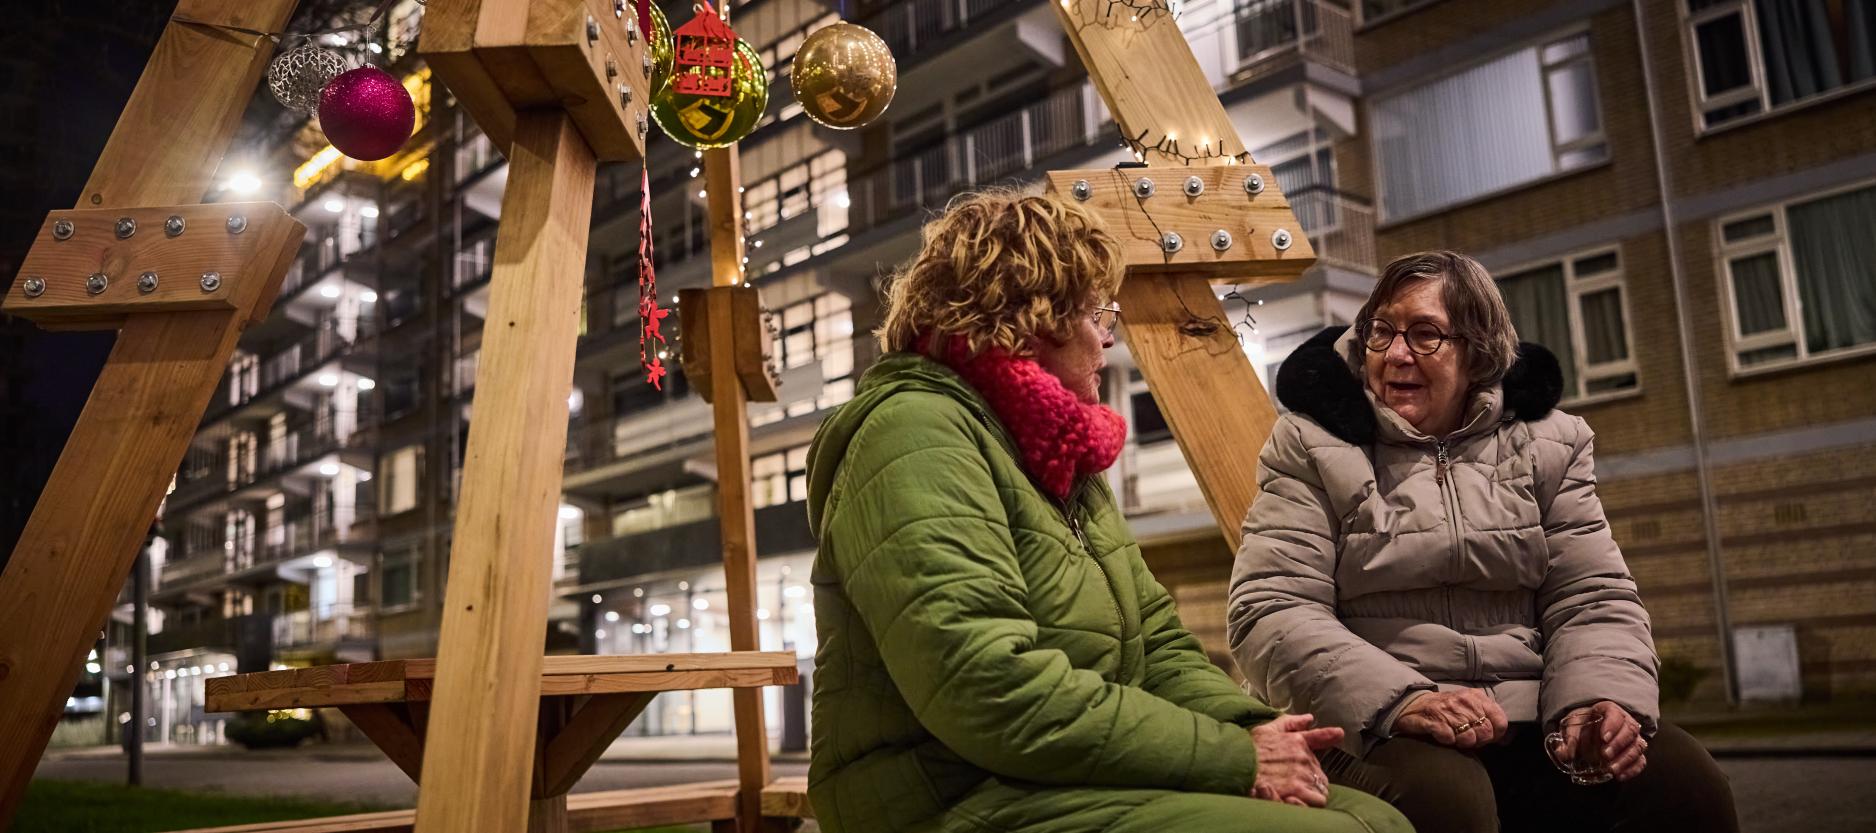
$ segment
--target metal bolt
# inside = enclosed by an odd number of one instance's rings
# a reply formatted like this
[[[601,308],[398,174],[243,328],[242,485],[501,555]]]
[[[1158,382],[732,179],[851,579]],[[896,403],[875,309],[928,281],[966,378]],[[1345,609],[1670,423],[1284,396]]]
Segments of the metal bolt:
[[[1288,230],[1279,228],[1272,233],[1272,245],[1279,251],[1287,250],[1291,246],[1292,240],[1292,235]]]
[[[653,71],[653,61],[648,53],[642,56],[642,66],[645,74],[649,79]]]
[[[1169,231],[1162,236],[1161,244],[1163,251],[1169,254],[1176,253],[1182,249],[1183,245],[1183,239],[1177,232]]]
[[[633,93],[631,88],[623,83],[618,86],[621,109],[628,108],[633,99]]]
[[[184,233],[186,226],[184,219],[178,215],[172,215],[165,219],[165,235],[172,238],[179,236]]]
[[[200,286],[203,292],[214,292],[220,288],[221,284],[221,277],[218,272],[208,272],[203,274],[200,280]]]
[[[1136,196],[1140,198],[1147,198],[1152,196],[1155,190],[1155,186],[1153,180],[1146,177],[1142,177],[1136,181],[1134,188]]]
[[[232,215],[227,219],[226,226],[229,233],[238,234],[242,233],[247,227],[247,222],[244,216],[240,215]]]
[[[142,293],[149,293],[154,291],[158,285],[158,274],[152,271],[146,271],[139,276],[137,286]]]
[[[1204,181],[1199,177],[1195,175],[1188,177],[1184,183],[1184,192],[1187,197],[1196,197],[1201,195],[1204,190]]]
[[[617,77],[618,73],[618,69],[616,59],[611,55],[607,55],[605,63],[605,70],[607,78],[610,79]]]
[[[1263,179],[1260,174],[1253,173],[1246,176],[1244,183],[1244,189],[1248,194],[1255,195],[1260,194],[1264,187]]]
[[[29,277],[25,279],[23,288],[26,296],[30,298],[34,298],[40,296],[45,291],[45,283],[43,279],[38,277]]]
[[[53,235],[55,239],[61,241],[69,239],[73,235],[74,229],[73,223],[68,219],[59,219],[54,222],[53,227]]]
[[[628,44],[636,44],[638,32],[637,28],[636,15],[631,19],[626,20],[625,29],[627,36]]]
[[[103,273],[93,273],[87,278],[86,287],[89,294],[96,295],[102,293],[108,286],[108,277]]]
[[[645,115],[641,111],[637,118],[637,127],[639,133],[642,139],[648,132],[648,126]]]
[[[616,18],[624,18],[626,10],[626,0],[614,0],[613,6]]]
[[[1073,196],[1078,200],[1085,201],[1091,198],[1091,187],[1088,181],[1084,179],[1079,179],[1074,182],[1072,188]]]
[[[596,43],[600,35],[598,25],[595,19],[589,15],[586,20],[586,36],[589,43]]]
[[[135,234],[137,226],[135,220],[129,217],[119,217],[115,223],[115,234],[118,239],[125,239],[129,238]]]
[[[1231,248],[1233,242],[1232,235],[1226,229],[1219,229],[1214,232],[1211,237],[1211,244],[1215,251],[1222,252],[1226,251]]]

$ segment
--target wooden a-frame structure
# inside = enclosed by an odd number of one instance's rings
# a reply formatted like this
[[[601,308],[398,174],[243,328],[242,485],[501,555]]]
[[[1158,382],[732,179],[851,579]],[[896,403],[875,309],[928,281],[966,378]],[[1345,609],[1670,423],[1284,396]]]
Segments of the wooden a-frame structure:
[[[567,830],[566,790],[657,690],[733,687],[740,761],[732,829],[759,830],[769,772],[759,686],[794,681],[793,656],[756,653],[753,516],[749,496],[746,402],[774,395],[762,380],[760,333],[747,310],[736,148],[706,153],[714,287],[686,298],[707,342],[733,652],[712,656],[541,658],[548,571],[596,161],[641,158],[647,130],[644,40],[618,0],[432,0],[419,49],[511,162],[455,535],[439,659],[248,675],[216,681],[210,699],[247,708],[322,702],[349,708],[368,735],[425,787],[413,824],[417,831]],[[118,328],[117,344],[0,583],[0,732],[0,830],[10,822],[85,656],[246,322],[264,317],[304,231],[275,204],[198,206],[273,47],[253,31],[279,31],[296,0],[182,0],[75,209],[50,215],[4,306],[49,328]],[[1198,480],[1223,535],[1231,544],[1257,487],[1246,455],[1268,436],[1275,414],[1210,285],[1294,279],[1314,257],[1272,175],[1250,159],[1163,1],[1050,0],[1121,129],[1142,152],[1146,169],[1054,172],[1049,187],[1090,204],[1124,240],[1129,266],[1120,294],[1127,342]]]

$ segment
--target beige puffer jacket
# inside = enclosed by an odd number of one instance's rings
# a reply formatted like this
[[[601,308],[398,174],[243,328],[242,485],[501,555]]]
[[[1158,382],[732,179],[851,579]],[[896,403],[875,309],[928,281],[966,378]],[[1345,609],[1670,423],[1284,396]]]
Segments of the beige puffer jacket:
[[[1347,730],[1344,747],[1358,754],[1388,733],[1403,696],[1424,689],[1483,688],[1500,703],[1511,721],[1555,721],[1572,708],[1608,698],[1625,708],[1652,734],[1658,714],[1657,663],[1647,616],[1595,492],[1592,433],[1581,418],[1553,410],[1562,386],[1555,357],[1528,343],[1502,385],[1474,393],[1460,429],[1441,442],[1419,433],[1366,392],[1353,335],[1344,328],[1324,331],[1293,353],[1280,370],[1277,391],[1286,407],[1260,457],[1260,493],[1246,518],[1228,597],[1228,640],[1249,692],[1273,705]]]

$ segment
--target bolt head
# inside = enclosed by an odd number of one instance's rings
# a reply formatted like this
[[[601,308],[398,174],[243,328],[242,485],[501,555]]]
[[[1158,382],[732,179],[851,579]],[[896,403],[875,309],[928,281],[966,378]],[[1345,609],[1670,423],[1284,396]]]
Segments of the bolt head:
[[[73,236],[74,230],[74,224],[68,219],[59,219],[54,222],[53,227],[53,235],[56,240],[66,240]]]
[[[108,286],[108,277],[103,273],[93,273],[87,278],[86,287],[89,294],[96,295],[102,293]]]
[[[221,277],[218,272],[208,272],[203,274],[199,283],[203,292],[214,292],[220,288],[222,281]]]
[[[29,277],[25,279],[23,289],[26,296],[30,298],[40,296],[45,291],[45,283],[43,279],[38,277]]]
[[[627,84],[618,85],[620,105],[623,108],[629,107],[633,99],[633,91]]]
[[[247,227],[247,222],[244,216],[240,215],[232,215],[227,219],[226,226],[229,233],[236,234],[242,233]]]
[[[610,79],[617,77],[619,72],[617,63],[613,56],[608,55],[605,62],[605,70],[607,78]]]
[[[1073,196],[1080,201],[1085,201],[1091,198],[1091,185],[1086,179],[1079,179],[1074,182],[1072,188]]]
[[[626,11],[626,0],[614,0],[613,5],[616,18],[624,18]]]
[[[1204,190],[1204,181],[1199,177],[1194,175],[1188,177],[1184,183],[1184,193],[1189,197],[1196,197],[1202,194]]]
[[[1152,196],[1155,190],[1155,186],[1152,178],[1142,177],[1136,181],[1134,188],[1135,193],[1137,197],[1144,198]]]
[[[165,219],[164,227],[166,236],[174,238],[185,232],[186,224],[183,218],[178,215],[172,215]]]
[[[1211,237],[1211,245],[1216,251],[1223,252],[1231,248],[1233,241],[1232,237],[1229,231],[1224,229],[1219,229],[1214,232]]]
[[[1169,231],[1164,233],[1161,240],[1161,244],[1163,251],[1170,254],[1175,253],[1181,250],[1183,246],[1183,238],[1176,232]]]
[[[115,234],[118,239],[126,239],[134,235],[137,226],[134,219],[129,217],[119,217],[115,223]]]
[[[144,293],[154,292],[158,285],[158,274],[152,271],[146,271],[139,276],[137,285],[140,291]]]
[[[1293,241],[1292,235],[1288,230],[1279,228],[1272,233],[1272,245],[1279,251],[1287,250],[1291,245]]]
[[[600,35],[598,24],[596,20],[589,16],[586,20],[586,37],[590,43],[596,43]]]
[[[1260,174],[1253,173],[1246,176],[1243,187],[1248,194],[1255,195],[1260,194],[1264,187],[1263,179]]]

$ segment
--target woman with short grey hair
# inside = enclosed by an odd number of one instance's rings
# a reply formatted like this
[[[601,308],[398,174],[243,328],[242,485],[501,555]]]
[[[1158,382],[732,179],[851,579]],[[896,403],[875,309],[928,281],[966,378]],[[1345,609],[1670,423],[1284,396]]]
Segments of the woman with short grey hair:
[[[1556,410],[1563,379],[1556,359],[1540,346],[1520,343],[1495,282],[1478,262],[1462,254],[1437,250],[1390,262],[1353,327],[1326,330],[1296,350],[1281,366],[1275,389],[1290,413],[1278,420],[1259,460],[1260,493],[1246,518],[1229,592],[1228,640],[1250,691],[1269,703],[1345,729],[1343,744],[1324,755],[1330,781],[1368,791],[1394,803],[1419,830],[1459,833],[1500,830],[1737,830],[1730,789],[1711,757],[1689,735],[1659,719],[1656,659],[1648,616],[1605,519],[1595,488],[1592,433],[1582,419]]]

